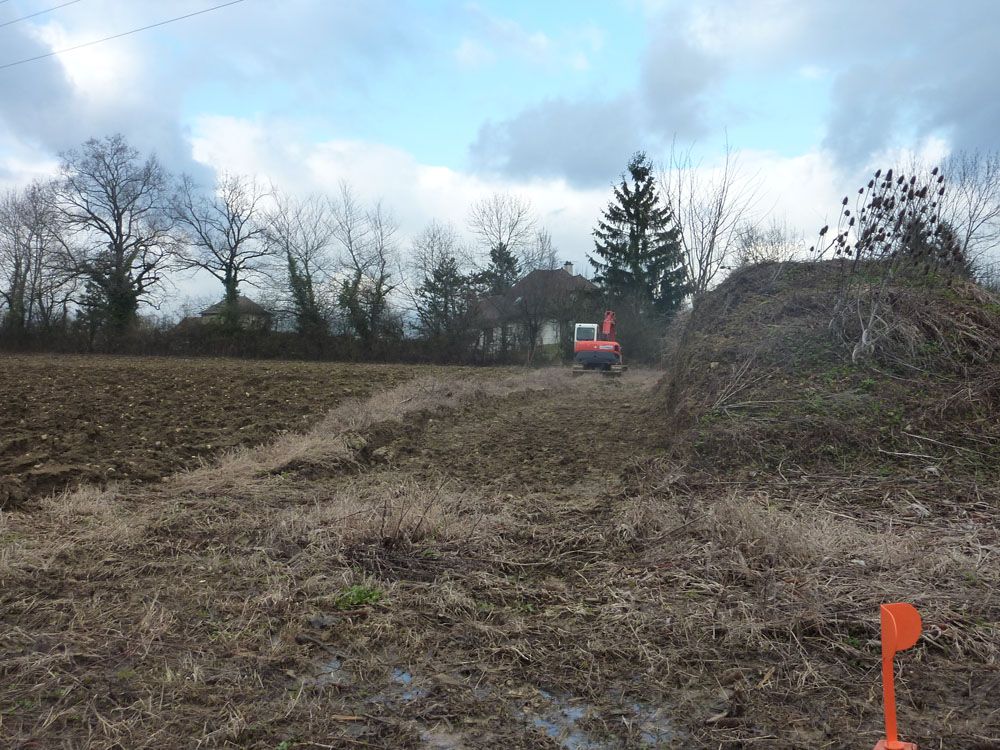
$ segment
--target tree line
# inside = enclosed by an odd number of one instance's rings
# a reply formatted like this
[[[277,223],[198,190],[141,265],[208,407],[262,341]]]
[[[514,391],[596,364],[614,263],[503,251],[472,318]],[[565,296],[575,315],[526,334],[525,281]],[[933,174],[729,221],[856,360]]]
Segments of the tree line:
[[[360,357],[383,354],[407,332],[456,356],[469,347],[476,332],[475,307],[480,297],[504,293],[527,271],[558,267],[551,238],[522,198],[497,193],[473,204],[467,224],[476,244],[466,245],[454,227],[433,221],[413,241],[410,253],[402,253],[397,221],[383,202],[365,203],[345,181],[335,195],[295,196],[246,176],[222,173],[212,186],[200,186],[190,176],[172,177],[155,156],[140,154],[122,135],[89,140],[79,148],[63,153],[57,177],[8,192],[0,198],[0,337],[9,345],[59,335],[86,342],[89,347],[109,350],[144,334],[143,308],[154,309],[164,294],[171,274],[200,271],[218,280],[223,312],[216,334],[249,335],[240,324],[240,296],[248,290],[276,315],[278,327],[316,345],[334,337],[351,338]]]
[[[469,244],[453,226],[432,222],[403,250],[397,222],[383,202],[364,202],[347,182],[333,194],[294,195],[246,176],[223,174],[207,187],[186,176],[173,177],[153,155],[140,154],[121,134],[93,140],[62,154],[57,176],[0,195],[0,343],[12,346],[61,340],[75,347],[114,351],[150,337],[149,316],[140,314],[161,302],[173,274],[199,271],[218,280],[222,312],[217,326],[197,332],[217,343],[260,338],[263,332],[246,330],[240,319],[240,296],[249,289],[275,316],[279,340],[273,354],[325,353],[333,342],[348,343],[353,357],[390,358],[416,343],[439,359],[466,360],[490,332],[490,356],[501,359],[523,343],[530,359],[546,319],[585,319],[610,306],[618,311],[623,339],[632,357],[655,357],[663,322],[686,300],[707,290],[730,269],[741,264],[786,259],[804,248],[802,239],[780,222],[759,219],[757,185],[741,173],[738,156],[727,147],[721,166],[705,171],[686,153],[674,152],[659,171],[643,152],[632,156],[595,226],[591,262],[596,292],[581,295],[541,280],[526,296],[503,298],[530,271],[560,268],[551,238],[524,199],[498,192],[473,204],[468,215]],[[986,258],[1000,243],[1000,159],[994,154],[957,153],[945,164],[952,185],[941,211],[967,258]],[[504,301],[500,322],[482,319],[490,299]]]

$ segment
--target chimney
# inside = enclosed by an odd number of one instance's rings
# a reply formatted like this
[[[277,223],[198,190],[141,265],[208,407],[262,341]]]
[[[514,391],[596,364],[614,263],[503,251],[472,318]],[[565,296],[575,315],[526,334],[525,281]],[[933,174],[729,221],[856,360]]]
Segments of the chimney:
[[[564,262],[563,270],[572,276],[573,274],[573,263],[569,261]]]

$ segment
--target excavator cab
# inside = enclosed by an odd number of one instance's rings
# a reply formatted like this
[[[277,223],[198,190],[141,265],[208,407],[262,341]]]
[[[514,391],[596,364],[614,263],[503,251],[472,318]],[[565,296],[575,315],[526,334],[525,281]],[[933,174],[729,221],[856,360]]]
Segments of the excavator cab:
[[[577,323],[575,326],[574,342],[589,341],[596,341],[598,337],[598,328],[597,324],[589,323]]]

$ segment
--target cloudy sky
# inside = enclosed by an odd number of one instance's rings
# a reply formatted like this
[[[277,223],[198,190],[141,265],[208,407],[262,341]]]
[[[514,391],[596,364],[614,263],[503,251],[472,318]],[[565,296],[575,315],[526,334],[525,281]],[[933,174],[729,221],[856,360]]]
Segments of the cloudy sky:
[[[709,169],[727,142],[740,151],[744,173],[760,182],[760,208],[812,233],[866,169],[912,150],[936,158],[954,148],[995,147],[1000,117],[1000,1],[836,0],[607,0],[544,2],[437,0],[249,0],[148,31],[25,64],[4,65],[211,7],[224,0],[79,0],[26,20],[15,19],[62,5],[68,0],[1,0],[0,5],[0,187],[52,172],[59,152],[92,136],[121,132],[139,147],[155,151],[170,167],[208,181],[217,169],[259,175],[290,191],[330,189],[346,178],[367,198],[384,198],[410,237],[432,218],[463,227],[470,202],[496,190],[510,191],[529,198],[562,256],[582,266],[591,246],[590,231],[630,153],[640,148],[662,160],[673,142],[692,148]]]

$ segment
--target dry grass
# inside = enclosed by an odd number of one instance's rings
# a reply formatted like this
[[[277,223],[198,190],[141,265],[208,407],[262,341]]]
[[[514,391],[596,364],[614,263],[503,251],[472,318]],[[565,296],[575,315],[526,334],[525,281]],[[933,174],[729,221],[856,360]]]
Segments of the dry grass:
[[[870,367],[844,366],[849,354],[831,337],[824,279],[792,267],[786,274],[740,275],[702,302],[673,341],[673,380],[653,387],[657,374],[634,372],[620,380],[576,379],[554,371],[481,381],[415,381],[366,401],[343,404],[308,433],[242,452],[155,486],[54,498],[36,515],[1,516],[0,737],[11,745],[114,747],[582,747],[831,748],[871,746],[879,735],[878,604],[888,600],[914,601],[925,618],[919,646],[900,657],[899,706],[904,732],[923,746],[985,750],[998,742],[1000,546],[995,520],[1000,507],[995,362],[964,355],[963,345],[985,353],[992,317],[976,318],[974,297],[945,298],[927,321],[968,313],[969,330],[944,344],[925,326]],[[913,349],[924,375],[891,361]]]
[[[994,525],[1000,506],[1000,434],[995,387],[1000,366],[1000,308],[991,296],[967,284],[903,283],[891,289],[892,331],[880,341],[871,364],[850,365],[849,347],[830,336],[833,266],[793,266],[777,281],[768,269],[750,269],[734,277],[694,311],[682,330],[676,331],[673,378],[659,391],[661,410],[670,416],[669,455],[640,466],[638,492],[621,511],[620,524],[651,565],[668,564],[675,573],[663,582],[687,597],[669,607],[685,624],[675,644],[693,674],[714,675],[726,689],[717,714],[695,734],[700,743],[738,747],[749,741],[776,747],[853,745],[878,732],[878,604],[898,600],[914,602],[924,617],[925,633],[914,652],[905,654],[900,702],[905,732],[924,746],[993,748],[1000,740],[1000,716],[984,696],[999,688],[1000,606],[991,593],[1000,580],[1000,541]],[[660,510],[670,518],[644,537],[640,528]],[[730,687],[724,664],[742,674]]]
[[[256,449],[236,451],[203,468],[175,476],[154,487],[85,488],[46,499],[29,514],[0,517],[0,580],[4,618],[0,734],[8,746],[50,745],[65,736],[93,748],[179,746],[274,746],[265,738],[307,727],[319,738],[340,727],[313,678],[331,628],[344,634],[366,630],[352,645],[359,691],[372,674],[384,675],[379,639],[395,632],[388,613],[407,608],[409,596],[391,580],[401,571],[431,579],[451,566],[457,550],[490,550],[512,522],[501,498],[452,486],[444,477],[431,482],[398,476],[376,453],[380,442],[468,406],[558,388],[571,381],[565,373],[541,372],[503,379],[418,379],[386,393],[341,405],[309,432]],[[465,605],[462,594],[446,585],[426,596],[451,612]]]

